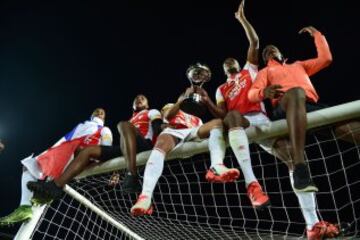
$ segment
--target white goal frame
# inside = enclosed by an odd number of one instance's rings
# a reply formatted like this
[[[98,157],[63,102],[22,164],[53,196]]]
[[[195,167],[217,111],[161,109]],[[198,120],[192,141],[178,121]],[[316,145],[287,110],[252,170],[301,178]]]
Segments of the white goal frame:
[[[360,118],[360,100],[355,101],[323,109],[313,112],[307,114],[307,129],[310,129],[348,120]],[[87,199],[69,186],[67,184],[64,189],[66,193],[70,195],[88,208],[100,215],[100,217],[107,221],[121,231],[124,232],[133,239],[139,240],[144,239],[93,204]],[[288,132],[287,124],[285,119],[272,122],[272,123],[270,128],[260,130],[255,128],[250,128],[246,130],[250,142],[286,135]],[[208,139],[200,142],[189,142],[170,153],[166,160],[183,158],[187,158],[200,153],[208,152]],[[118,157],[102,164],[86,170],[81,173],[77,178],[83,178],[89,176],[105,173],[126,168],[126,163],[124,157]],[[32,219],[28,222],[22,225],[14,239],[17,240],[29,240],[37,224],[44,212],[47,206],[43,206],[39,207],[33,207],[34,214]],[[145,165],[151,151],[148,151],[137,154],[137,166]]]

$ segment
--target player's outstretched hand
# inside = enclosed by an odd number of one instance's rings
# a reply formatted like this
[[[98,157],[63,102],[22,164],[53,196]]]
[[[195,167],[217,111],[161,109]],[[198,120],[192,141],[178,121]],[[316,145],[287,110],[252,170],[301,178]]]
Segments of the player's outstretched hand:
[[[303,28],[299,31],[299,34],[301,34],[305,32],[308,32],[312,37],[314,33],[318,31],[317,29],[312,26],[308,26]]]

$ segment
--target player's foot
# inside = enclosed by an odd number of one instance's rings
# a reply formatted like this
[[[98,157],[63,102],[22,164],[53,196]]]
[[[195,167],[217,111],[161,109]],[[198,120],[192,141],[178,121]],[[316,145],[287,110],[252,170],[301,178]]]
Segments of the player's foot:
[[[45,181],[40,181],[34,182],[36,181],[31,181],[27,183],[28,190],[29,189],[35,193],[41,198],[46,198],[55,199],[53,200],[60,199],[64,194],[64,190],[63,192],[62,188],[57,186],[54,181],[44,182]]]
[[[247,188],[247,194],[250,200],[253,207],[259,209],[260,209],[263,207],[268,206],[270,205],[270,201],[269,198],[266,193],[263,192],[262,188],[258,182],[256,181],[254,181],[250,183]]]
[[[332,224],[328,222],[324,221],[320,221],[313,226],[311,230],[307,230],[307,236],[308,240],[320,240],[326,238],[333,238],[337,237],[340,233],[340,229],[339,229],[338,225]]]
[[[21,223],[25,221],[30,220],[32,217],[32,207],[29,205],[21,205],[11,213],[8,215],[4,217],[0,218],[0,226],[10,226],[17,223]]]
[[[139,181],[138,176],[135,176],[130,173],[126,173],[128,174],[125,174],[125,177],[122,184],[122,190],[127,193],[137,193],[141,192],[142,188],[142,187]]]
[[[294,181],[294,190],[297,192],[314,192],[318,191],[318,189],[313,182],[310,175],[308,168],[305,164],[297,164],[295,167],[293,175]]]
[[[232,182],[239,178],[240,174],[239,170],[235,168],[228,168],[222,164],[218,164],[209,169],[205,177],[207,181],[212,182],[222,182],[220,183]]]
[[[151,204],[151,198],[143,194],[139,196],[137,201],[133,207],[131,209],[131,214],[134,216],[151,215],[153,212],[153,208]]]
[[[53,200],[53,199],[48,196],[44,196],[38,193],[39,192],[34,192],[33,196],[31,200],[32,205],[35,206],[40,206],[46,204],[51,204]]]

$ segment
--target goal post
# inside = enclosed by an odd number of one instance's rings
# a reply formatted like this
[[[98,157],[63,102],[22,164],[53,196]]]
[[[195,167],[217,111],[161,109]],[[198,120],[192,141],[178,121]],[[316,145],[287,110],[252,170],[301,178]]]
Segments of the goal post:
[[[100,198],[104,203],[99,207],[94,199],[90,200],[92,192],[83,197],[86,188],[79,188],[81,193],[67,185],[65,189],[68,195],[75,199],[88,209],[76,211],[76,218],[83,214],[82,219],[86,219],[86,214],[94,215],[88,211],[92,211],[100,217],[95,217],[93,224],[100,221],[102,225],[107,225],[99,230],[94,226],[90,232],[112,231],[111,237],[116,236],[118,230],[126,234],[119,239],[148,239],[142,235],[137,235],[138,225],[146,229],[148,224],[159,230],[149,239],[157,239],[161,231],[168,231],[168,227],[159,227],[151,223],[152,220],[158,224],[170,224],[171,228],[177,228],[195,238],[199,236],[188,229],[204,234],[208,231],[218,236],[222,236],[226,239],[231,239],[233,233],[238,229],[231,224],[235,223],[241,225],[241,227],[250,229],[250,232],[259,232],[259,229],[270,229],[272,235],[284,232],[290,236],[293,228],[301,224],[298,219],[293,220],[290,214],[294,211],[299,211],[298,207],[292,206],[285,206],[282,194],[287,196],[291,194],[287,189],[283,188],[280,182],[281,174],[277,173],[277,177],[268,177],[267,163],[260,162],[255,165],[255,173],[261,174],[261,181],[279,181],[279,192],[273,193],[275,200],[280,198],[281,204],[274,206],[274,210],[265,214],[254,212],[244,204],[239,211],[232,206],[221,206],[230,202],[239,202],[243,205],[242,192],[237,185],[207,185],[200,180],[197,167],[204,168],[204,161],[183,166],[181,160],[176,164],[174,168],[170,167],[159,187],[160,191],[158,198],[162,201],[175,201],[168,204],[157,203],[161,213],[154,218],[136,219],[124,219],[122,214],[129,214],[129,203],[133,202],[135,196],[118,196],[115,190],[110,190],[112,194],[106,194],[112,201],[110,202],[99,194]],[[332,207],[339,211],[345,208],[352,208],[353,212],[347,209],[346,213],[351,212],[357,235],[359,218],[358,213],[353,209],[360,206],[360,198],[351,195],[354,190],[349,186],[349,178],[354,187],[360,185],[359,178],[355,179],[346,171],[352,172],[352,168],[357,169],[359,165],[359,149],[352,148],[340,150],[338,146],[339,166],[344,168],[344,187],[349,187],[345,193],[349,195],[350,205],[346,203],[339,204],[334,200],[336,193],[344,190],[341,186],[331,186],[326,193],[321,192],[319,198],[321,202],[323,196],[332,198],[330,209],[325,208],[320,211],[331,216]],[[360,118],[360,100],[316,111],[308,114],[308,129],[315,128],[348,120]],[[103,184],[105,177],[98,181],[96,177],[113,171],[125,169],[126,165],[124,158],[120,157],[111,160],[87,170],[78,176],[78,181],[83,181],[90,188],[96,185],[91,181],[97,181],[96,184]],[[285,120],[280,120],[272,123],[269,128],[259,130],[252,128],[246,130],[250,142],[281,136],[287,134],[287,125]],[[208,152],[208,140],[200,142],[188,142],[168,155],[167,160],[185,159],[183,162],[188,162],[187,158]],[[22,225],[15,239],[20,240],[33,239],[34,229],[42,227],[40,221],[44,218],[49,207],[36,208],[36,216],[29,222]],[[332,158],[332,154],[325,156],[320,145],[326,144],[328,140],[321,142],[315,137],[314,143],[319,145],[321,160],[315,155],[313,164],[321,164],[326,174],[316,173],[314,177],[324,179],[334,185],[332,178],[338,173],[332,171],[332,166],[326,166],[326,160]],[[348,165],[340,165],[343,159],[350,151],[357,155],[356,163]],[[60,212],[64,207],[71,209],[61,213],[63,217],[74,208],[62,200],[60,207],[51,206],[49,211]],[[283,224],[286,229],[282,230],[282,220],[277,220],[273,212],[282,212],[285,207],[286,220],[294,224]],[[143,166],[150,155],[150,151],[137,154],[137,166]],[[210,191],[205,193],[218,195],[218,190],[226,196],[215,196],[209,200],[199,196],[203,188]],[[198,204],[208,205],[210,200],[217,206],[210,209],[205,208],[200,210],[207,218],[198,213]],[[233,215],[231,211],[238,212],[242,216],[250,214],[253,219],[242,221],[240,217]],[[121,211],[119,215],[106,212],[107,204],[112,204],[111,208]],[[178,189],[179,194],[173,197],[170,193],[174,187]],[[343,213],[336,212],[334,218],[341,219]],[[65,236],[81,236],[79,232],[71,233]],[[196,189],[194,193],[198,199],[192,199],[192,188]],[[278,162],[273,164],[275,170],[279,172]],[[337,146],[337,139],[331,139],[333,146]],[[228,216],[217,220],[212,216],[222,216]],[[135,230],[129,229],[129,225],[136,225]],[[182,226],[183,219],[186,219],[187,226]],[[261,152],[255,152],[251,154],[261,156]],[[187,174],[189,169],[197,174]],[[275,226],[274,221],[280,223],[280,227]],[[187,195],[180,195],[184,189]],[[185,173],[185,177],[181,177],[181,171]],[[178,215],[174,215],[173,211],[179,211]],[[160,218],[165,215],[171,219]],[[183,179],[187,183],[192,184],[182,184]],[[225,202],[217,202],[221,198]],[[185,206],[180,206],[179,201],[182,205],[186,201]],[[186,205],[189,201],[193,206]],[[107,227],[108,223],[114,227]],[[199,225],[193,222],[200,221]],[[230,223],[228,227],[223,225]],[[81,226],[82,229],[89,226]],[[228,213],[219,212],[223,210]],[[189,211],[193,213],[186,215]],[[314,147],[310,145],[308,149]],[[102,239],[94,237],[93,239]]]

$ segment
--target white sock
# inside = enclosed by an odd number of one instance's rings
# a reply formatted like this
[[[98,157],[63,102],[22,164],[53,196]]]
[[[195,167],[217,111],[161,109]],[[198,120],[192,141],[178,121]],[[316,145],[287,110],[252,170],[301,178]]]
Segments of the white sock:
[[[221,128],[215,128],[210,131],[210,134],[208,144],[209,149],[210,153],[211,163],[211,167],[213,167],[217,165],[222,164],[225,156],[226,146],[225,141],[223,135],[223,129]]]
[[[316,207],[315,194],[314,192],[298,192],[294,191],[294,192],[298,199],[301,210],[305,220],[307,229],[311,230],[314,225],[319,221],[316,211]],[[290,181],[293,188],[294,189],[293,185],[294,183],[293,176],[293,172],[289,170]]]
[[[156,185],[158,180],[162,173],[164,165],[165,153],[155,148],[154,148],[151,153],[149,158],[147,162],[144,174],[143,188],[141,194],[143,194],[151,198]]]
[[[245,181],[247,187],[251,182],[257,181],[257,180],[254,174],[252,167],[250,156],[248,139],[244,129],[240,127],[241,128],[236,128],[230,129],[228,134],[229,138],[229,142],[232,149],[236,157],[242,171]]]
[[[24,170],[26,171],[23,171],[21,181],[21,195],[20,206],[23,205],[32,205],[30,200],[33,196],[33,192],[28,189],[27,187],[27,183],[30,181],[36,181],[36,179],[32,176],[28,170]]]

